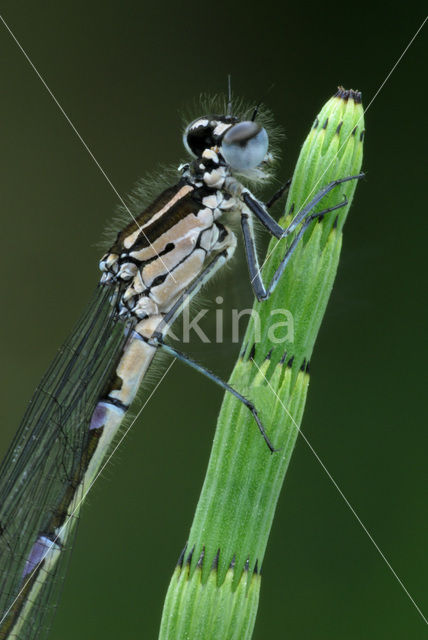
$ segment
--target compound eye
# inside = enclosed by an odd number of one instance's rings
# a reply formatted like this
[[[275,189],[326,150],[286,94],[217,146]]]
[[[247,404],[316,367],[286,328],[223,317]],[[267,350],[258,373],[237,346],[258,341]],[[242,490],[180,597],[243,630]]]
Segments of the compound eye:
[[[243,121],[231,127],[225,134],[222,141],[221,151],[225,160],[233,169],[240,170],[252,169],[258,166],[264,159],[268,150],[268,136],[266,130],[257,123],[252,121]]]
[[[190,154],[196,157],[200,157],[205,149],[213,147],[213,131],[212,124],[208,118],[199,118],[187,126],[183,136],[183,142],[185,147]]]

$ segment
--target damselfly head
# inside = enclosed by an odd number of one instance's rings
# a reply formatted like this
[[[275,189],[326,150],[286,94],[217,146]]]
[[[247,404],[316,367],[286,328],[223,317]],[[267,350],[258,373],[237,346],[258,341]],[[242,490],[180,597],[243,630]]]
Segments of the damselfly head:
[[[215,115],[198,118],[186,127],[183,138],[184,145],[191,155],[199,159],[206,150],[213,150],[220,154],[226,163],[232,170],[243,171],[254,169],[263,162],[269,160],[268,149],[269,141],[267,132],[259,123],[247,120],[241,121],[236,117],[228,115],[220,116]]]
[[[268,135],[265,129],[259,124],[253,121],[244,121],[236,124],[228,129],[225,133],[222,140],[220,151],[226,162],[234,169],[240,171],[257,168],[266,159],[269,143]]]
[[[186,128],[183,137],[184,146],[191,155],[197,158],[201,156],[206,149],[210,149],[217,147],[221,144],[221,140],[225,132],[232,126],[238,122],[238,118],[229,115],[221,116],[213,115],[198,118],[189,124]]]

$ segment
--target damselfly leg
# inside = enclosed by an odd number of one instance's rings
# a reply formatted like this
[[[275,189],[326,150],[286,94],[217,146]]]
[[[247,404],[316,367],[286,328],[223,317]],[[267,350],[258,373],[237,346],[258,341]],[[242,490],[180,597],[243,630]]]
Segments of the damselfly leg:
[[[265,208],[268,209],[272,207],[289,189],[292,180],[288,179],[271,197],[265,204]]]
[[[164,317],[151,337],[147,342],[151,345],[161,349],[188,365],[211,380],[226,391],[230,393],[246,406],[252,414],[263,437],[271,453],[276,450],[267,435],[256,408],[253,403],[217,375],[195,361],[187,355],[165,343],[164,336],[177,317],[181,314],[183,309],[193,297],[221,266],[232,257],[236,246],[236,236],[224,226],[224,236],[221,241],[222,249],[205,268],[193,282],[181,295],[175,304]]]
[[[282,228],[267,211],[267,206],[259,202],[248,190],[241,195],[246,207],[241,210],[241,224],[243,232],[245,249],[251,282],[255,295],[259,301],[267,300],[273,292],[297,246],[307,228],[315,219],[319,219],[327,214],[348,205],[346,197],[338,204],[315,213],[311,213],[324,197],[340,184],[356,179],[362,178],[364,174],[355,175],[333,181],[324,187],[311,199],[309,203],[298,212],[286,229]],[[251,216],[251,212],[257,217],[273,236],[279,239],[284,239],[294,232],[300,224],[302,225],[288,248],[267,287],[263,282],[256,250],[255,239]],[[271,201],[267,203],[270,207]]]
[[[267,435],[256,408],[253,403],[240,393],[233,387],[212,372],[195,361],[187,355],[177,350],[169,345],[165,344],[162,337],[154,337],[150,342],[181,361],[191,367],[211,380],[225,391],[229,392],[243,404],[251,412],[264,439],[271,453],[278,451],[274,447]]]

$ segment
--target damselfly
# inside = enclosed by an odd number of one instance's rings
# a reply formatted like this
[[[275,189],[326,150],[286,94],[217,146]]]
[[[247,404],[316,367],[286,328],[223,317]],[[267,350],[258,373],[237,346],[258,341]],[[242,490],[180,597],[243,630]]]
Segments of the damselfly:
[[[266,300],[273,291],[305,231],[312,221],[344,206],[346,199],[331,207],[314,211],[325,196],[339,184],[360,176],[341,177],[319,190],[284,230],[267,211],[286,189],[281,189],[264,205],[245,184],[267,180],[272,159],[266,125],[257,106],[252,113],[233,106],[230,96],[221,116],[214,111],[191,122],[185,129],[184,144],[190,156],[189,162],[180,166],[176,183],[166,189],[148,206],[136,210],[136,215],[118,234],[113,245],[100,262],[102,276],[89,307],[60,351],[36,391],[0,471],[0,640],[40,638],[46,630],[56,591],[54,587],[68,548],[83,499],[95,479],[158,349],[163,350],[201,372],[246,405],[270,452],[275,450],[254,405],[220,378],[165,342],[170,327],[195,294],[234,254],[236,238],[227,221],[236,213],[240,218],[251,282],[258,300]],[[277,238],[290,237],[290,243],[271,281],[265,286],[260,273],[252,222],[253,215]]]

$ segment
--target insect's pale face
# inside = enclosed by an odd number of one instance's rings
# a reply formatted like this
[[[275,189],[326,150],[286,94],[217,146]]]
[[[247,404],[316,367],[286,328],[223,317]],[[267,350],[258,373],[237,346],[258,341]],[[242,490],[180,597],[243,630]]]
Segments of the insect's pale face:
[[[184,145],[191,155],[197,158],[201,156],[206,149],[212,149],[222,156],[225,162],[232,170],[241,171],[254,169],[267,159],[269,142],[266,130],[259,124],[253,121],[241,121],[237,118],[232,116],[205,116],[193,121],[186,129],[183,137]]]

